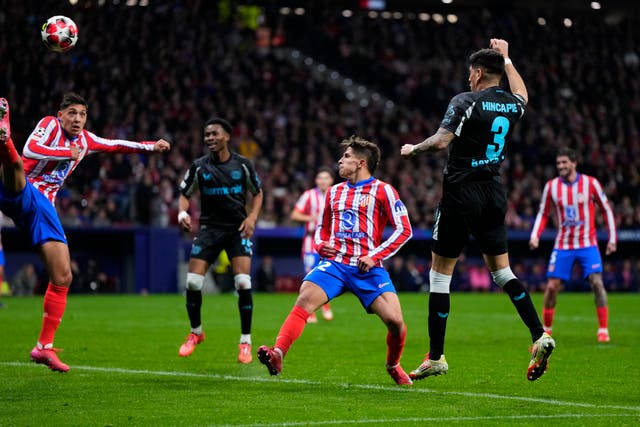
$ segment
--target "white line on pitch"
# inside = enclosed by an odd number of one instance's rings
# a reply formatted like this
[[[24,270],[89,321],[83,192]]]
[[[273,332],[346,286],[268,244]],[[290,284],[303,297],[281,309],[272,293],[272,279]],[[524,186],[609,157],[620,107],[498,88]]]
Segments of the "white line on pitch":
[[[416,417],[389,419],[371,419],[349,420],[329,420],[313,422],[314,421],[273,423],[244,424],[240,425],[213,425],[212,427],[282,427],[307,426],[330,425],[359,424],[382,424],[414,422],[454,422],[477,421],[525,420],[558,419],[574,418],[572,419],[606,417],[635,417],[635,414],[565,414],[547,415],[533,414],[531,415],[513,415],[497,416],[475,417],[428,417],[420,418]]]
[[[458,392],[454,391],[444,391],[412,387],[382,386],[367,384],[337,383],[329,384],[336,387],[414,393],[432,393],[442,395],[451,395],[478,398],[486,398],[541,403],[550,405],[598,409],[640,411],[640,406],[599,405],[586,403],[517,396],[510,396],[488,393]],[[326,383],[317,381],[264,377],[242,377],[229,375],[211,374],[203,374],[175,371],[157,371],[102,367],[86,366],[77,366],[73,365],[73,369],[78,370],[114,373],[165,376],[200,378],[209,378],[238,381],[255,382],[300,384],[311,385],[326,385]],[[12,362],[0,362],[0,365],[11,366],[37,367],[34,363]]]

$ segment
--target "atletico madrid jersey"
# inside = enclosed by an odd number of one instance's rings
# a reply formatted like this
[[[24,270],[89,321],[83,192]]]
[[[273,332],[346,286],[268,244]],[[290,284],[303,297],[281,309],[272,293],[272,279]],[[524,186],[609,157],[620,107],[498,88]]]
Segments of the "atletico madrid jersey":
[[[533,237],[539,237],[546,225],[548,216],[554,211],[558,224],[558,231],[554,247],[561,250],[583,248],[597,245],[597,240],[595,222],[595,204],[597,203],[606,220],[609,236],[609,242],[616,243],[616,236],[615,219],[606,197],[599,182],[596,178],[582,174],[578,174],[575,182],[568,182],[561,178],[557,177],[547,182],[544,188],[540,206],[531,235]]]
[[[57,118],[52,116],[47,116],[40,121],[28,139],[24,147],[22,156],[26,178],[54,205],[56,195],[66,179],[86,155],[98,152],[108,152],[129,153],[143,151],[153,151],[155,141],[148,141],[138,142],[114,139],[104,139],[84,129],[77,137],[72,138],[65,132]],[[75,160],[71,158],[71,146],[77,146],[79,150],[79,156]]]
[[[302,250],[302,254],[315,252],[313,245],[314,234],[324,209],[325,198],[321,191],[316,187],[305,191],[298,199],[294,207],[294,209],[303,214],[308,215],[314,218],[313,220],[305,223],[305,235],[303,239]]]
[[[322,220],[316,231],[315,238],[316,248],[322,242],[336,249],[338,253],[331,259],[347,265],[356,266],[360,257],[367,255],[373,259],[378,266],[382,266],[382,261],[396,253],[412,236],[412,231],[407,210],[399,197],[397,191],[390,185],[372,177],[354,184],[344,182],[332,186],[327,193]],[[383,231],[388,224],[392,229],[392,234],[383,241]]]

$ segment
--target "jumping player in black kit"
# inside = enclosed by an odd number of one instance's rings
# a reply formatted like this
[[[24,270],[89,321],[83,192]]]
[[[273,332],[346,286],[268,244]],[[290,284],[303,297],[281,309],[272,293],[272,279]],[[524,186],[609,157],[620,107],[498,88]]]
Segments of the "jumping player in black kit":
[[[220,118],[212,118],[204,124],[204,141],[211,153],[196,160],[186,173],[180,187],[178,223],[184,230],[191,231],[191,217],[189,213],[189,199],[198,189],[200,197],[200,230],[193,241],[186,280],[186,305],[191,327],[191,332],[179,350],[179,356],[187,357],[205,338],[201,323],[202,289],[205,275],[209,267],[223,250],[229,255],[234,277],[234,283],[239,297],[238,304],[241,326],[238,361],[243,364],[252,362],[251,342],[252,300],[250,275],[252,250],[250,241],[262,206],[263,196],[260,180],[252,163],[244,157],[230,151],[228,146],[232,129],[229,122]],[[252,194],[251,208],[248,214],[246,209],[248,192]]]
[[[401,147],[402,157],[411,157],[423,151],[435,152],[449,147],[449,156],[444,172],[443,195],[438,207],[433,233],[428,322],[430,348],[422,364],[409,374],[412,379],[421,379],[428,376],[444,374],[449,370],[444,354],[445,329],[450,307],[450,282],[458,258],[471,234],[476,238],[495,283],[507,293],[532,336],[531,357],[526,377],[533,382],[547,370],[549,356],[555,347],[555,342],[544,330],[528,292],[510,269],[507,245],[507,234],[504,222],[507,201],[506,192],[499,178],[500,169],[513,128],[524,113],[528,95],[524,82],[508,56],[508,42],[500,39],[490,39],[490,49],[481,49],[470,56],[469,76],[470,92],[462,93],[452,98],[440,127],[434,135],[416,145],[406,144]],[[511,93],[499,86],[504,73],[507,77]]]

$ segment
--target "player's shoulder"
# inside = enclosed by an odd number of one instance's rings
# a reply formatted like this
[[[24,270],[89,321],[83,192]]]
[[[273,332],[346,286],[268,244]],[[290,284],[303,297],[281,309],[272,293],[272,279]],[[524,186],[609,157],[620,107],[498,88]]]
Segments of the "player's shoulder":
[[[244,156],[236,152],[231,152],[231,160],[241,163],[246,165],[253,166],[253,161],[247,157]]]
[[[456,95],[451,99],[450,104],[453,105],[470,104],[474,102],[481,95],[480,92],[473,92],[467,91],[469,92],[462,92]]]
[[[208,162],[209,155],[205,155],[195,159],[192,164],[192,167],[199,167],[207,164]]]
[[[58,119],[54,116],[46,116],[41,119],[40,120],[37,126],[39,128],[46,128],[50,126],[59,127],[59,123]]]

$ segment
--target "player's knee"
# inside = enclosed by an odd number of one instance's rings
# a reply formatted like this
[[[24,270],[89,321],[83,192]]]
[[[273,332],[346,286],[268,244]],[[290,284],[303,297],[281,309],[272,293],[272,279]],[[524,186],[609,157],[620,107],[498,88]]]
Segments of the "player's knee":
[[[395,335],[401,335],[405,328],[405,325],[401,314],[399,313],[387,319],[385,323],[389,331],[390,332]]]
[[[73,277],[72,272],[70,268],[66,268],[59,271],[54,271],[50,278],[50,282],[58,286],[69,287],[71,284]]]
[[[430,292],[435,293],[450,294],[450,284],[452,277],[451,275],[447,275],[434,271],[432,268],[429,273],[430,287]]]
[[[234,277],[234,283],[236,290],[246,290],[251,289],[252,285],[251,284],[251,276],[248,274],[236,274]]]
[[[546,287],[546,291],[555,294],[557,294],[559,290],[560,286],[560,281],[558,280],[549,280]]]
[[[198,291],[202,290],[204,282],[204,275],[196,274],[197,273],[192,273],[188,272],[187,275],[186,284],[186,288],[187,290]]]
[[[514,274],[509,266],[506,267],[492,272],[491,271],[491,275],[494,281],[499,287],[503,287],[510,281],[517,278]]]

